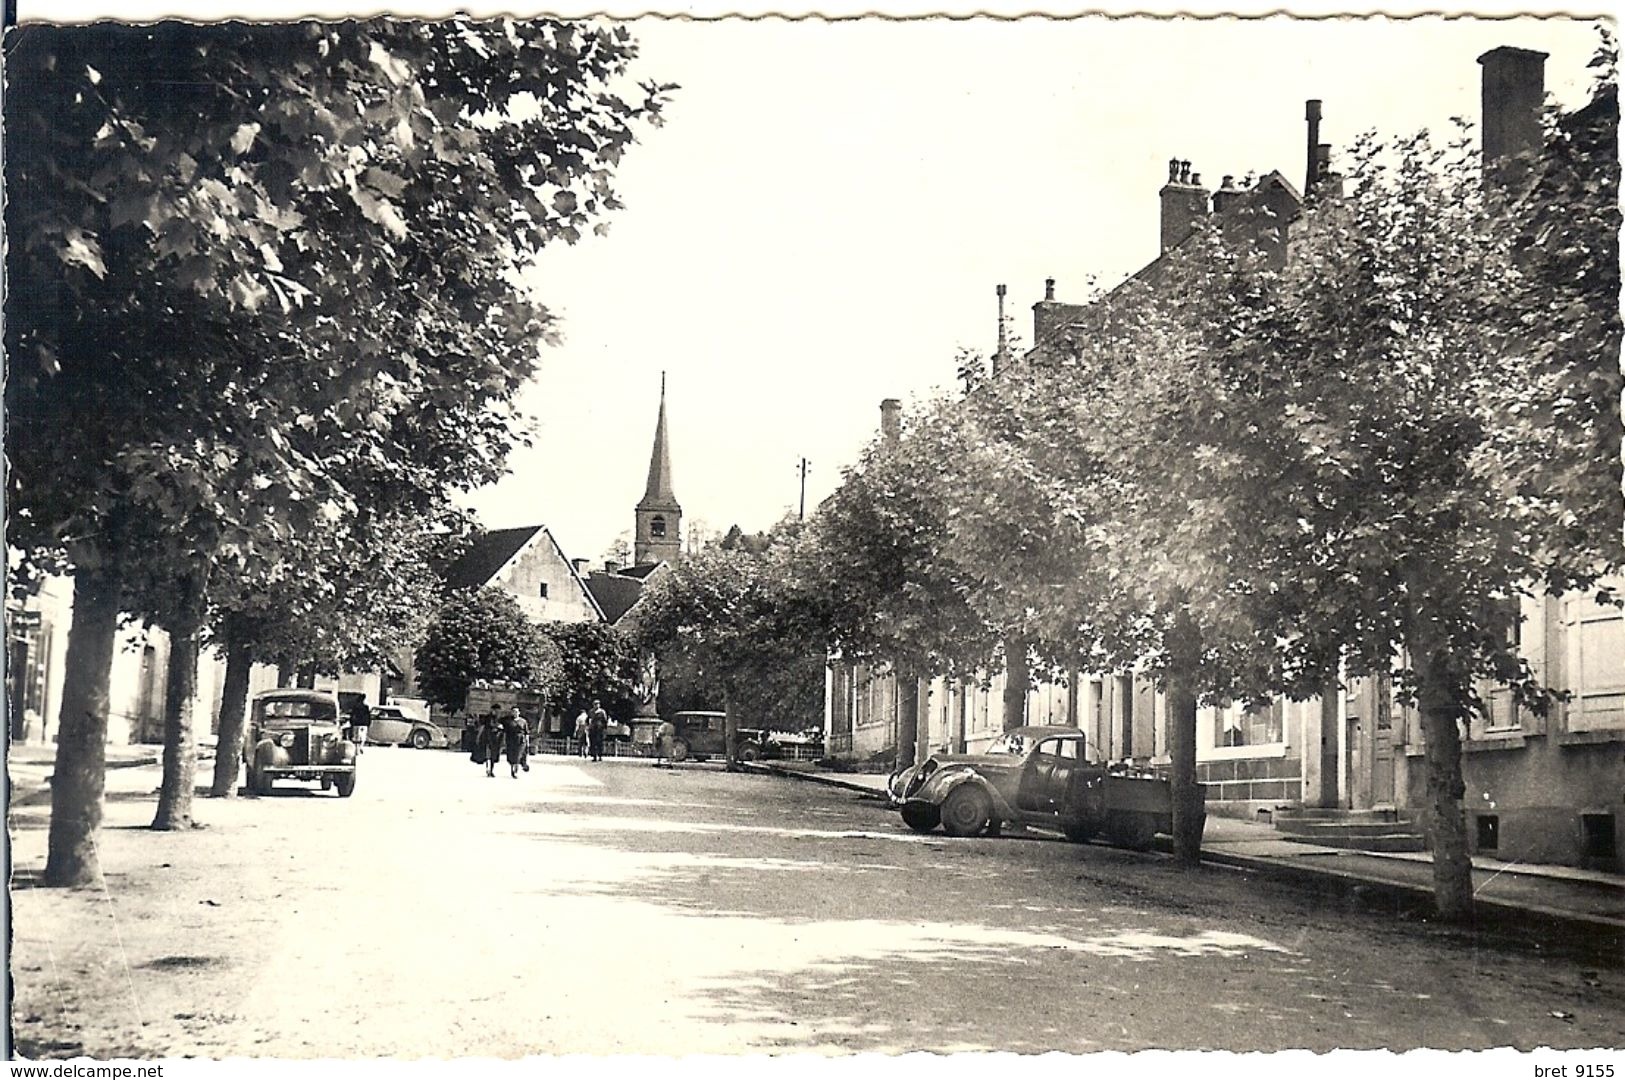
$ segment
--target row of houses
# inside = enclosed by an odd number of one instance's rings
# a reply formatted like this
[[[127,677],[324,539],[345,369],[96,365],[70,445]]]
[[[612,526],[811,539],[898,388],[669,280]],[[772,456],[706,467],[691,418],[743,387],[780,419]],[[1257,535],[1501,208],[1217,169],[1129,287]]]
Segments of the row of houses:
[[[1569,697],[1543,718],[1516,706],[1505,688],[1483,687],[1489,715],[1475,718],[1463,741],[1469,835],[1475,853],[1510,860],[1620,868],[1625,855],[1625,614],[1586,595],[1524,599],[1519,646],[1540,678]],[[1204,784],[1210,813],[1270,819],[1279,811],[1311,809],[1332,816],[1386,811],[1397,820],[1427,805],[1421,726],[1415,711],[1400,706],[1385,681],[1349,678],[1334,696],[1302,701],[1278,700],[1265,707],[1208,707],[1198,714],[1197,777]],[[1310,193],[1340,190],[1341,180],[1330,168],[1330,147],[1320,141],[1321,102],[1307,102],[1304,187],[1275,170],[1244,187],[1228,176],[1211,192],[1188,162],[1172,161],[1161,192],[1161,253],[1134,277],[1154,281],[1164,258],[1190,235],[1197,220],[1208,217],[1223,229],[1244,228],[1274,258],[1289,258],[1292,227]],[[1127,671],[1106,676],[1082,674],[1033,686],[1025,697],[1024,722],[1078,727],[1105,758],[1158,767],[1169,764],[1168,703],[1149,677]],[[1480,56],[1486,170],[1540,145],[1545,53],[1503,47]],[[834,663],[827,674],[825,727],[832,754],[857,761],[896,752],[898,685],[890,669]],[[1005,674],[977,682],[933,680],[920,718],[931,751],[978,752],[1003,730]],[[1056,342],[1086,309],[1056,300],[1053,279],[1032,309],[1035,350]],[[1009,361],[1002,335],[1004,286],[999,286],[1001,343],[993,358],[994,378]],[[897,401],[882,403],[882,432],[895,428]]]
[[[509,593],[533,622],[617,622],[635,605],[644,588],[680,555],[682,509],[674,494],[666,422],[665,388],[663,382],[646,491],[634,510],[634,541],[630,565],[608,559],[600,569],[588,569],[587,560],[569,558],[546,525],[532,525],[477,533],[440,574],[448,590],[494,587]],[[71,577],[48,577],[28,596],[8,596],[6,603],[5,705],[9,735],[13,742],[55,742],[64,679],[67,635],[72,620],[73,584]],[[161,742],[170,650],[169,636],[160,628],[135,622],[120,631],[109,677],[109,743]],[[418,696],[411,649],[405,649],[382,670],[319,678],[316,685],[375,703]],[[198,666],[193,715],[209,718],[211,732],[217,729],[224,686],[225,660],[216,650],[203,650]],[[249,695],[276,687],[285,675],[272,665],[256,664],[251,673]]]

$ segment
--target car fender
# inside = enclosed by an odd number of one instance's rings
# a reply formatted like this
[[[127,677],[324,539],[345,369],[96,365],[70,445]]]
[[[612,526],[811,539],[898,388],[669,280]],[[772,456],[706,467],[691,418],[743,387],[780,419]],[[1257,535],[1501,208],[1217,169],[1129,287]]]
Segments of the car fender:
[[[990,799],[996,817],[1006,821],[1015,818],[1016,813],[995,787],[971,767],[950,765],[937,769],[911,801],[920,800],[940,806],[954,789],[966,784],[972,784],[980,788]]]
[[[255,747],[253,759],[253,764],[258,767],[279,767],[288,765],[290,761],[290,756],[286,750],[268,738],[262,738]]]

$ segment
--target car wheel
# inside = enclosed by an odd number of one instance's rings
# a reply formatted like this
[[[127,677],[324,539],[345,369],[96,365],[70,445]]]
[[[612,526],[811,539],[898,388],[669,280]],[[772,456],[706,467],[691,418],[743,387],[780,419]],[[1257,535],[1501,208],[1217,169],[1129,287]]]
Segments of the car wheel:
[[[1156,832],[1154,819],[1150,815],[1119,811],[1109,816],[1106,825],[1106,833],[1112,843],[1134,850],[1145,850],[1150,847]]]
[[[687,760],[689,756],[689,747],[686,741],[682,739],[676,739],[671,743],[669,755],[672,762],[677,763],[682,762]]]
[[[320,786],[323,791],[330,790],[333,784],[332,777],[325,774],[321,777]]]
[[[429,748],[432,742],[430,734],[426,729],[419,728],[413,730],[410,740],[410,744],[413,748],[421,750]]]
[[[740,749],[739,756],[740,760],[751,762],[758,760],[760,754],[758,749],[754,746],[747,746]]]
[[[941,815],[938,807],[927,804],[915,803],[905,805],[900,809],[903,822],[912,830],[919,833],[929,833],[941,823]]]
[[[958,837],[977,837],[989,827],[992,814],[991,801],[983,791],[971,784],[963,784],[951,791],[943,803],[940,812],[943,829],[948,835]]]
[[[335,775],[334,782],[339,797],[348,798],[354,793],[357,775],[353,772]]]

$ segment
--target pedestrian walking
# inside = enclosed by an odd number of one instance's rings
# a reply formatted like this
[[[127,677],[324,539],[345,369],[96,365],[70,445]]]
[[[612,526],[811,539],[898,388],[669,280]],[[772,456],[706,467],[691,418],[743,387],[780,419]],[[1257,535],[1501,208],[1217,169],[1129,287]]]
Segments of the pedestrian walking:
[[[362,753],[366,744],[371,715],[371,711],[364,697],[358,697],[352,705],[348,717],[351,741],[355,744],[357,755]]]
[[[603,756],[604,741],[609,719],[607,712],[603,709],[599,700],[595,699],[589,712],[587,726],[590,757],[592,761],[601,761]]]
[[[506,757],[510,767],[511,778],[517,778],[522,766],[526,772],[529,768],[526,758],[526,747],[528,739],[528,726],[518,707],[514,707],[509,715],[502,721],[501,730]]]
[[[589,751],[588,728],[588,710],[582,709],[576,719],[572,735],[578,740],[577,753],[579,757],[587,758]]]
[[[672,748],[672,743],[675,738],[676,730],[674,724],[669,720],[663,720],[657,729],[655,740],[655,767],[671,767],[672,763],[670,760]]]
[[[486,714],[480,717],[477,723],[475,734],[475,749],[473,753],[473,761],[485,764],[487,777],[494,777],[495,766],[501,755],[504,741],[503,732],[503,720],[499,706],[493,703]]]

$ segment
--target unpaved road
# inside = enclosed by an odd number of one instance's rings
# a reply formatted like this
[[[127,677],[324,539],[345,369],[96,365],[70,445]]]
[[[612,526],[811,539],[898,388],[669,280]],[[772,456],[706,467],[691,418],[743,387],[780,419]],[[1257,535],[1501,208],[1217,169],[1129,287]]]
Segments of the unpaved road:
[[[1217,868],[1181,872],[1160,857],[1041,839],[915,837],[879,805],[812,784],[724,773],[713,764],[658,771],[641,762],[539,758],[529,775],[491,778],[456,754],[370,748],[352,800],[294,788],[268,798],[197,802],[205,830],[151,833],[156,769],[121,770],[101,842],[106,887],[68,892],[31,887],[44,861],[46,807],[13,810],[14,1027],[21,1056],[510,1057],[540,1054],[1051,1050],[1625,1046],[1625,977],[1619,959],[1488,948],[1396,914],[1313,897]]]

